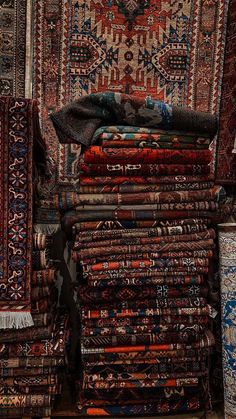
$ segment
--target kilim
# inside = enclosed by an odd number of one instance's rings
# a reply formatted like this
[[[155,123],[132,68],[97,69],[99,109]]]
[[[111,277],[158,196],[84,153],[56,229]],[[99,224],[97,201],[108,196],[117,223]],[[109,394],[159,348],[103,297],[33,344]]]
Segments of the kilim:
[[[70,209],[63,217],[62,225],[67,234],[72,260],[77,263],[77,293],[80,310],[80,354],[82,361],[81,377],[78,386],[78,406],[80,414],[111,414],[124,415],[123,407],[128,415],[141,415],[150,405],[154,414],[166,414],[161,407],[160,412],[156,411],[156,403],[171,403],[171,398],[160,389],[168,388],[173,389],[174,399],[180,403],[191,400],[190,392],[186,397],[185,388],[195,387],[195,394],[201,402],[196,409],[202,408],[206,410],[210,409],[209,361],[215,341],[211,328],[211,318],[216,315],[215,309],[209,303],[209,279],[215,254],[215,231],[213,223],[225,197],[224,189],[214,184],[211,172],[209,147],[211,142],[211,133],[202,136],[198,133],[160,131],[149,128],[113,126],[98,129],[92,140],[98,144],[86,148],[80,160],[81,188],[77,191],[65,192],[41,201],[42,207]],[[109,100],[112,108],[112,99],[105,93],[103,97],[95,95],[92,100],[97,101],[98,108],[93,113],[100,118],[99,107],[104,100],[104,112],[111,112],[106,107]],[[72,108],[83,113],[82,101],[64,108],[60,116],[66,120]],[[119,98],[130,104],[133,119],[137,118],[138,102],[130,98]],[[138,399],[129,391],[144,390]],[[103,392],[103,397],[95,399],[91,392]],[[115,116],[114,120],[127,117],[121,105],[121,116]],[[84,137],[91,133],[96,122],[94,120]],[[56,120],[57,127],[64,137],[62,126]],[[112,398],[111,394],[124,395],[118,400]],[[174,391],[180,386],[183,390],[178,395]],[[154,388],[157,393],[156,399],[151,392]],[[161,113],[159,102],[155,109]],[[192,144],[191,152],[185,144]],[[91,105],[90,98],[83,102]],[[76,135],[83,136],[80,130]],[[71,130],[69,135],[75,139]],[[199,149],[200,143],[205,148]],[[137,108],[132,108],[137,102]]]
[[[50,416],[52,411],[51,407],[37,407],[31,406],[29,407],[22,407],[16,408],[18,407],[12,408],[1,408],[0,411],[0,417],[4,418],[5,419],[6,417],[17,418],[24,416],[35,416],[44,417]]]
[[[131,401],[135,401],[136,404],[142,404],[144,400],[148,397],[149,400],[154,401],[167,398],[170,400],[174,400],[179,398],[181,396],[191,396],[199,394],[199,390],[195,387],[187,386],[189,387],[162,387],[153,389],[149,388],[147,389],[141,388],[131,389],[95,389],[91,390],[87,389],[81,391],[81,401],[87,406],[95,406],[112,405],[116,401],[124,405],[124,400]]]
[[[175,402],[169,401],[157,402],[141,405],[137,405],[133,404],[120,406],[120,405],[107,406],[102,408],[100,407],[90,407],[82,409],[80,405],[78,405],[81,415],[96,416],[111,416],[115,415],[122,416],[132,415],[136,416],[149,415],[161,415],[168,413],[172,414],[181,413],[198,410],[202,405],[201,400],[197,397],[193,397],[186,400],[179,400]]]
[[[30,392],[32,392],[32,395],[53,395],[60,394],[61,392],[61,386],[59,385],[46,385],[24,386],[19,386],[15,385],[14,387],[5,385],[1,387],[0,388],[0,395],[6,395],[10,396],[14,395],[19,396],[19,394],[22,395],[29,395]],[[33,402],[33,397],[32,400]]]
[[[53,357],[47,356],[49,357],[26,357],[22,358],[20,357],[16,358],[12,358],[0,359],[0,368],[5,369],[25,368],[29,369],[37,367],[50,367],[63,365],[65,361],[63,357]]]
[[[14,343],[29,341],[39,339],[47,339],[51,337],[52,333],[52,325],[47,326],[49,327],[36,327],[38,328],[33,327],[25,329],[23,333],[22,330],[5,331],[1,332],[0,337],[0,342],[6,343],[9,342],[16,342]]]
[[[1,411],[10,408],[15,408],[20,409],[25,408],[29,408],[29,410],[33,408],[42,407],[50,407],[52,400],[52,396],[43,394],[41,395],[24,395],[18,394],[20,395],[6,395],[0,396],[0,401]]]
[[[34,368],[16,368],[10,369],[12,368],[5,369],[1,372],[1,376],[4,377],[22,377],[42,375],[50,374],[54,374],[58,372],[58,368],[54,367],[36,367]]]

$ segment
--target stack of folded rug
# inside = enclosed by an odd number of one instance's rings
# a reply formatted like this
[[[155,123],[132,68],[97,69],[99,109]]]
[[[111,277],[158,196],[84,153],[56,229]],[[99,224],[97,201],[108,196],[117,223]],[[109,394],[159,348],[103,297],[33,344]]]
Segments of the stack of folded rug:
[[[81,160],[80,192],[71,194],[63,199],[76,209],[65,217],[63,226],[73,225],[72,256],[78,265],[81,336],[82,376],[79,382],[79,394],[78,407],[82,415],[137,415],[177,413],[209,408],[208,380],[209,376],[209,357],[215,339],[209,329],[209,318],[215,314],[207,300],[207,277],[214,250],[215,232],[211,225],[224,192],[223,188],[215,185],[210,170],[211,153],[209,149],[210,139],[208,135],[202,135],[162,131],[155,129],[124,126],[106,126],[97,130],[91,142],[100,144],[86,149]]]
[[[36,416],[50,416],[54,400],[56,395],[61,393],[63,366],[65,362],[65,351],[68,329],[68,316],[57,309],[57,292],[55,288],[56,272],[56,266],[50,258],[50,250],[52,243],[52,236],[41,233],[33,233],[33,267],[31,285],[31,310],[34,326],[22,329],[1,331],[0,340],[1,393],[0,398],[0,417],[19,417],[23,415]]]

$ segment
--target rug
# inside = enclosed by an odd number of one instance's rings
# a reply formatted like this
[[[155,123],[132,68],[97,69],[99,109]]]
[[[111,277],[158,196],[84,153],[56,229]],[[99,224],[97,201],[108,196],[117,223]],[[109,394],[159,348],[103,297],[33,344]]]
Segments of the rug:
[[[73,181],[73,188],[79,187],[74,169],[78,163],[79,149],[71,145],[58,144],[58,140],[51,123],[47,119],[49,114],[81,96],[91,93],[107,91],[127,93],[143,98],[148,95],[178,106],[188,106],[193,109],[213,113],[218,111],[221,85],[225,35],[228,0],[208,0],[160,1],[157,5],[155,0],[110,1],[102,0],[95,1],[57,0],[50,2],[39,0],[33,4],[34,20],[34,42],[33,95],[39,102],[43,133],[47,141],[47,152],[52,179],[43,183],[49,191],[58,187],[69,189]],[[210,148],[215,152],[215,141]]]
[[[0,309],[0,329],[7,328],[20,328],[29,326],[33,324],[30,312],[30,293],[31,271],[32,245],[32,166],[33,142],[36,136],[40,138],[37,130],[37,101],[0,97],[0,138],[1,156],[5,156],[0,162],[0,197],[4,205],[0,214],[0,280],[1,286]]]
[[[236,80],[236,71],[235,64],[236,46],[235,42],[236,30],[235,22],[236,18],[236,0],[231,0],[229,4],[229,16],[227,26],[226,48],[225,52],[224,69],[221,100],[220,111],[220,126],[218,140],[218,146],[217,161],[216,176],[219,183],[235,184],[236,180],[236,106],[235,102]]]
[[[170,103],[178,105],[187,105],[197,110],[216,112],[220,89],[222,60],[224,48],[224,32],[228,1],[193,0],[158,2],[154,0],[138,1],[97,1],[55,0],[51,2],[41,0],[35,2],[34,45],[35,70],[34,79],[34,96],[39,99],[41,111],[45,108],[50,111],[54,110],[84,94],[107,90],[132,94],[145,97],[147,93]]]
[[[219,241],[220,263],[221,296],[222,318],[223,360],[224,389],[225,411],[225,418],[230,419],[236,416],[236,369],[235,360],[236,338],[235,316],[236,304],[236,293],[235,289],[236,279],[236,259],[235,255],[236,249],[236,224],[219,224]]]
[[[27,1],[23,0],[2,0],[0,3],[0,95],[24,97],[25,93],[26,57],[26,32],[27,20],[26,16],[27,12]]]

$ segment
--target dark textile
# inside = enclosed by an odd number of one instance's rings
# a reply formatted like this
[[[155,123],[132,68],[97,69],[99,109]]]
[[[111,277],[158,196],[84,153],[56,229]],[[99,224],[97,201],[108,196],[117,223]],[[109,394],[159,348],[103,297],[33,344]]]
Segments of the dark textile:
[[[98,242],[104,240],[111,240],[124,238],[129,239],[135,237],[149,237],[170,236],[168,235],[174,236],[186,234],[198,233],[207,230],[207,222],[197,223],[192,222],[192,224],[190,219],[189,223],[172,226],[162,226],[154,228],[146,228],[121,229],[111,230],[80,231],[80,224],[73,225],[74,237],[73,247],[94,247],[98,245],[96,243],[94,246],[93,242]]]
[[[34,286],[36,287],[32,287],[31,294],[32,301],[37,301],[45,297],[47,297],[49,296],[51,291],[51,287],[49,287],[45,286],[41,288],[42,287],[38,287]]]
[[[48,339],[43,340],[27,341],[25,340],[21,343],[0,343],[0,359],[6,358],[27,357],[36,357],[59,356],[64,356],[65,350],[64,346],[65,344],[65,328],[68,320],[66,315],[59,316],[54,324],[54,328],[52,333]]]
[[[41,375],[46,375],[55,374],[59,371],[57,367],[32,367],[30,368],[14,368],[0,369],[1,373],[1,377],[25,377]]]
[[[189,385],[198,385],[199,381],[196,376],[193,378],[178,378],[168,379],[164,378],[160,379],[139,379],[127,381],[124,380],[107,382],[102,381],[98,381],[84,382],[83,384],[85,389],[102,388],[124,388],[145,387],[149,388],[158,387],[165,387],[172,386],[174,387],[184,385],[182,386]]]
[[[183,226],[189,224],[196,224],[205,225],[210,223],[210,213],[209,215],[209,219],[200,217],[198,218],[185,217],[184,219],[180,217],[176,219],[172,219],[146,220],[113,220],[104,220],[94,221],[80,222],[78,215],[76,217],[76,212],[70,210],[62,219],[62,225],[64,229],[67,233],[69,238],[71,235],[71,230],[73,225],[74,230],[79,232],[84,231],[99,230],[124,230],[137,228],[138,229],[146,229],[160,227],[170,227]]]
[[[149,163],[127,164],[121,162],[117,164],[97,164],[85,163],[81,162],[80,167],[81,172],[87,175],[114,176],[145,176],[170,175],[204,175],[202,174],[208,175],[210,172],[210,166],[206,164],[191,164],[191,159],[188,164],[161,164]]]
[[[33,246],[35,250],[43,250],[52,245],[52,236],[41,233],[34,233],[33,236]]]
[[[123,277],[120,275],[116,275],[114,278],[110,277],[103,279],[97,275],[96,278],[94,276],[89,278],[88,279],[89,286],[98,287],[104,288],[112,286],[134,286],[132,285],[141,286],[154,285],[158,286],[163,284],[169,286],[176,285],[199,284],[204,283],[200,276],[193,276],[195,275],[190,276],[162,277],[154,277],[156,276],[150,277],[142,277],[142,275],[139,277],[128,277],[126,273],[123,272]],[[103,275],[100,276],[103,277]]]
[[[64,365],[65,361],[64,357],[59,357],[55,356],[51,357],[50,356],[44,357],[29,357],[25,356],[27,357],[20,357],[12,358],[0,359],[0,368],[5,369],[25,368],[29,369],[39,367],[43,368],[48,367],[59,366]]]
[[[151,298],[156,297],[154,298],[166,297],[171,298],[185,296],[194,296],[205,295],[207,292],[207,288],[201,287],[198,285],[191,285],[188,287],[181,287],[178,285],[171,287],[167,285],[160,285],[158,286],[153,286],[143,287],[131,286],[127,288],[125,287],[110,287],[104,290],[100,288],[93,288],[86,286],[79,286],[79,291],[80,301],[83,303],[90,303],[92,304],[94,300],[99,303],[109,301],[109,302],[116,301],[133,300]]]
[[[141,325],[154,325],[157,327],[161,327],[162,324],[164,328],[165,327],[170,327],[170,325],[176,325],[177,328],[180,323],[186,326],[201,325],[207,326],[209,322],[209,318],[205,315],[200,315],[196,318],[194,315],[190,315],[184,316],[171,314],[171,315],[158,316],[154,315],[153,316],[133,317],[126,317],[94,318],[86,319],[86,327],[84,330],[84,334],[89,328],[93,328],[95,334],[97,328],[118,327],[125,327]]]
[[[197,271],[197,266],[203,267],[207,267],[209,263],[208,258],[166,258],[158,258],[151,260],[146,259],[140,260],[123,260],[115,262],[111,262],[97,263],[93,265],[88,265],[84,266],[84,271],[87,272],[108,270],[129,269],[141,268],[142,269],[157,269],[157,268],[161,271],[169,270],[173,270],[176,268],[182,268],[182,270]],[[178,243],[179,248],[185,249],[189,249],[192,243],[191,241],[189,247],[186,242],[181,242],[181,247]],[[194,242],[193,242],[195,247],[197,243],[199,247],[203,244],[199,242]],[[139,246],[133,246],[133,251],[136,252]],[[209,247],[213,247],[213,242],[209,241]],[[173,251],[175,246],[175,242],[169,246],[173,246]],[[130,251],[132,254],[132,248],[130,245]],[[154,247],[153,251],[158,250]],[[117,250],[116,253],[120,253]],[[124,248],[124,253],[126,253],[125,250]]]
[[[105,148],[98,146],[93,146],[86,149],[83,155],[83,162],[86,164],[114,164],[124,163],[132,165],[145,164],[174,164],[181,165],[188,164],[190,160],[192,164],[209,164],[211,160],[211,154],[209,150],[199,150],[195,151],[181,150],[168,150],[162,149],[160,150],[128,148],[117,149],[113,148]]]
[[[42,339],[47,339],[51,337],[52,333],[52,329],[53,325],[51,324],[52,325],[41,327],[35,327],[25,328],[23,332],[22,330],[2,331],[0,334],[0,342],[6,343],[9,342],[14,342],[14,343],[37,340]]]
[[[17,418],[25,416],[36,416],[43,417],[50,416],[52,411],[51,407],[37,407],[32,406],[28,407],[14,407],[16,408],[10,407],[11,408],[4,407],[6,408],[1,407],[0,412],[0,417],[4,418],[5,419],[9,417],[13,418]]]
[[[148,178],[145,177],[144,181],[147,183],[131,183],[130,180],[126,182],[122,183],[113,184],[108,182],[106,183],[104,178],[104,184],[99,184],[99,180],[97,177],[94,181],[98,180],[97,184],[83,184],[85,185],[80,184],[80,194],[91,194],[114,193],[126,193],[149,192],[172,191],[200,190],[214,187],[214,183],[210,181],[201,182],[196,180],[194,183],[172,183],[170,178],[170,184],[148,183]]]
[[[122,364],[124,365],[110,364],[109,366],[95,365],[90,366],[86,365],[86,374],[101,374],[101,377],[106,380],[106,379],[110,380],[110,373],[124,374],[123,377],[124,378],[126,373],[143,373],[152,375],[153,374],[177,374],[189,372],[193,373],[196,372],[206,372],[207,368],[207,364],[206,359],[201,361],[197,361],[193,358],[186,362],[183,358],[173,360],[169,359],[169,364],[164,358],[161,363],[149,364],[144,363],[136,364]],[[129,377],[126,378],[129,379]]]
[[[160,204],[167,203],[191,202],[208,200],[219,201],[222,195],[224,196],[225,192],[223,188],[216,186],[205,190],[193,191],[186,191],[164,192],[149,192],[113,194],[109,193],[109,194],[104,193],[100,194],[77,194],[75,198],[75,206],[86,205],[127,205],[131,204],[134,205],[143,204],[145,210],[145,205],[149,204],[160,203]]]
[[[189,347],[185,349],[169,349],[165,347],[168,345],[163,345],[156,350],[144,349],[139,351],[131,350],[124,352],[115,352],[113,347],[111,352],[103,352],[98,353],[94,350],[90,351],[87,350],[83,355],[83,360],[86,364],[88,363],[94,365],[117,364],[123,364],[127,362],[134,363],[144,363],[146,359],[156,359],[160,362],[165,358],[169,357],[171,359],[178,357],[195,357],[196,361],[198,359],[199,355],[208,357],[211,351],[211,347],[197,348]]]
[[[168,332],[161,332],[157,333],[153,332],[152,333],[132,334],[121,335],[103,336],[83,337],[81,341],[84,347],[92,348],[100,346],[105,347],[119,346],[132,345],[141,345],[145,344],[149,345],[154,344],[184,342],[190,344],[199,340],[201,336],[194,331],[190,331]]]
[[[0,329],[20,328],[32,326],[32,319],[30,313],[30,287],[32,256],[32,221],[33,157],[34,139],[40,143],[41,138],[38,123],[37,104],[34,100],[0,96],[0,148],[1,152],[0,173],[0,197],[2,204],[2,208],[0,212],[0,249],[1,271],[0,322]]]
[[[145,101],[134,96],[130,96],[118,93],[105,92],[92,94],[80,98],[76,101],[66,106],[59,111],[50,115],[60,140],[62,143],[77,142],[87,146],[91,144],[94,133],[99,126],[111,123],[116,124],[130,125],[168,129],[180,129],[184,127],[186,131],[204,132],[214,136],[217,129],[217,118],[207,113],[196,112],[189,109],[180,108],[147,98]]]
[[[34,327],[38,327],[47,326],[52,323],[54,317],[53,313],[49,312],[47,313],[37,314],[33,314],[32,316],[34,324]]]
[[[91,265],[103,262],[108,262],[113,261],[124,260],[128,261],[133,260],[145,260],[147,259],[154,260],[159,257],[162,258],[188,258],[186,257],[195,258],[212,258],[213,254],[213,250],[196,250],[190,251],[184,250],[186,251],[166,252],[161,253],[155,252],[128,254],[124,255],[120,254],[116,255],[117,254],[102,256],[100,255],[94,258],[90,257],[82,260],[81,265],[86,267],[87,265]],[[74,259],[74,252],[72,254],[72,259]],[[77,255],[76,255],[74,260],[77,260]]]
[[[181,297],[183,298],[167,298],[145,299],[134,301],[135,300],[127,301],[121,301],[111,302],[97,303],[97,307],[98,311],[106,310],[110,310],[114,312],[120,309],[129,309],[136,310],[143,309],[145,310],[147,306],[149,309],[164,308],[189,307],[187,308],[198,307],[206,307],[206,299],[202,297],[192,297],[188,298]],[[83,310],[90,310],[90,304],[83,304]]]
[[[14,386],[17,385],[23,386],[46,385],[52,385],[57,384],[58,380],[58,375],[50,374],[48,375],[27,376],[13,377],[0,377],[0,385],[4,385],[5,384]]]
[[[191,234],[191,226],[186,225],[186,226],[160,228],[144,230],[139,229],[127,230],[123,231],[118,230],[109,232],[110,237],[108,237],[108,232],[97,232],[91,233],[90,242],[81,244],[75,241],[73,245],[73,249],[85,248],[96,248],[106,246],[112,246],[128,244],[138,244],[161,243],[165,242],[166,243],[204,240],[215,238],[215,232],[212,228],[208,230],[205,225],[201,226],[193,227],[193,231]],[[78,235],[79,240],[83,237],[83,233]],[[96,243],[94,243],[94,236],[97,238]],[[85,237],[89,237],[89,232],[88,235],[86,233]],[[100,238],[100,241],[97,239]]]
[[[199,316],[210,315],[212,314],[212,308],[208,305],[203,306],[201,307],[182,307],[176,308],[178,307],[172,307],[171,309],[167,308],[162,308],[158,309],[156,308],[148,309],[150,308],[142,309],[124,309],[96,310],[82,310],[82,315],[84,319],[94,319],[116,317],[118,318],[123,317],[134,317],[155,316],[159,316],[168,315],[172,316],[187,315]]]
[[[53,269],[46,269],[42,270],[32,271],[32,276],[31,283],[36,285],[43,286],[47,285],[52,284],[55,282],[55,270]]]
[[[173,176],[144,177],[139,176],[133,177],[121,177],[109,176],[105,177],[99,176],[94,176],[88,177],[82,174],[81,173],[80,178],[81,191],[83,191],[83,187],[93,186],[96,187],[100,186],[105,188],[109,186],[116,186],[125,187],[132,187],[146,185],[150,185],[151,188],[153,184],[154,185],[164,185],[167,187],[171,187],[171,185],[179,185],[184,184],[193,185],[197,183],[201,184],[207,182],[213,182],[215,177],[211,174],[202,176],[201,175],[193,176],[183,176],[179,175]]]
[[[32,393],[32,396],[37,395],[56,395],[61,393],[61,387],[60,383],[55,385],[41,385],[25,386],[21,386],[17,385],[11,386],[6,385],[0,386],[0,395],[23,395],[27,394]],[[32,398],[32,406],[33,404],[33,396]]]
[[[197,410],[204,405],[203,404],[202,400],[197,397],[190,398],[182,399],[175,402],[166,400],[157,402],[150,403],[146,403],[142,405],[138,404],[122,405],[115,405],[103,407],[92,407],[84,408],[80,405],[77,405],[81,415],[90,416],[115,416],[113,415],[119,416],[156,415],[162,415],[167,413],[174,414]]]
[[[186,325],[182,323],[178,324],[157,324],[153,323],[149,324],[148,323],[137,325],[131,325],[112,327],[109,323],[107,327],[96,327],[96,324],[93,324],[93,327],[87,327],[89,326],[84,327],[81,331],[81,337],[101,336],[134,335],[144,333],[150,333],[171,332],[175,331],[176,332],[202,332],[205,325],[198,324],[199,322],[193,325]],[[173,320],[174,322],[174,315]]]
[[[206,211],[202,209],[198,211],[189,210],[181,211],[150,211],[126,211],[122,210],[112,211],[104,211],[100,212],[96,211],[88,211],[84,212],[80,211],[70,211],[62,218],[62,225],[64,230],[70,239],[72,226],[77,223],[80,223],[81,230],[89,230],[97,228],[100,229],[109,229],[133,228],[131,227],[138,228],[155,227],[168,220],[170,224],[172,220],[174,225],[178,225],[178,219],[186,219],[202,217],[208,220],[214,219],[215,215],[214,211]],[[206,207],[209,206],[206,202]]]
[[[143,400],[147,399],[151,401],[161,400],[167,398],[170,400],[179,399],[179,397],[186,397],[195,395],[199,393],[199,388],[188,386],[190,387],[162,387],[153,389],[149,388],[117,389],[95,389],[91,390],[87,389],[80,392],[80,399],[84,406],[97,406],[110,405],[114,404],[114,401],[124,404],[124,401],[131,401],[137,403],[143,404]]]

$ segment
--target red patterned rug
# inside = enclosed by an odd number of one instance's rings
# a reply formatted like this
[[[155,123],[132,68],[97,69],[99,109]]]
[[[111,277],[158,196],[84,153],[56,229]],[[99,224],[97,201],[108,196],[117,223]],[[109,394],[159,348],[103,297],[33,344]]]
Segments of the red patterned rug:
[[[27,0],[1,0],[0,3],[0,95],[9,96],[25,96],[25,76],[26,54],[26,28]]]
[[[32,237],[32,163],[34,124],[36,115],[36,101],[4,97],[0,97],[0,197],[1,201],[0,220],[0,329],[7,328],[22,328],[33,324],[30,312],[30,291],[31,269]]]
[[[138,95],[144,98],[147,94],[173,104],[189,106],[197,110],[215,112],[218,107],[221,79],[222,62],[224,49],[224,35],[228,1],[222,0],[184,0],[180,1],[132,0],[88,0],[84,1],[70,0],[40,0],[35,3],[35,42],[34,49],[35,63],[34,96],[39,99],[42,111],[44,105],[50,111],[58,108],[77,97],[88,93],[108,90]]]
[[[35,1],[34,16],[34,63],[33,96],[39,100],[41,117],[45,120],[50,112],[57,110],[67,103],[87,93],[105,91],[122,92],[136,95],[143,98],[149,95],[175,105],[188,106],[192,109],[214,113],[218,111],[221,88],[223,58],[228,0],[163,0],[159,1],[153,0],[88,0],[84,1],[70,0]],[[79,150],[73,150],[71,146],[59,145],[50,123],[42,125],[48,141],[48,154],[54,179],[51,183],[67,189],[75,175],[73,169],[78,163]],[[215,143],[211,146],[215,155]]]
[[[218,149],[216,174],[218,182],[222,183],[236,185],[236,68],[235,64],[236,56],[236,0],[230,0],[229,8],[226,43],[223,80],[222,87],[222,93],[220,111],[220,126],[218,140]]]

